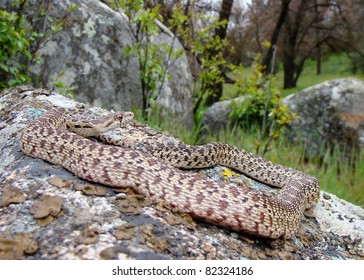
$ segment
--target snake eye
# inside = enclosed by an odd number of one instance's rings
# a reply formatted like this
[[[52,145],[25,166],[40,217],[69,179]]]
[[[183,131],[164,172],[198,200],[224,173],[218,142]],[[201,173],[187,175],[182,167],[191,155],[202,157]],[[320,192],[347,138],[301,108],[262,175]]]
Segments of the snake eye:
[[[115,120],[119,121],[123,119],[123,114],[119,112],[114,115],[114,120]]]

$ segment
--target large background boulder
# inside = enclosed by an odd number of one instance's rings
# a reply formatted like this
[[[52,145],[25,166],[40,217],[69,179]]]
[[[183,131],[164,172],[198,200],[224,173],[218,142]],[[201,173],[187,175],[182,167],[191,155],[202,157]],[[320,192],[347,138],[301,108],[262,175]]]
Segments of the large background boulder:
[[[364,144],[364,82],[357,79],[348,78],[329,81],[310,87],[299,92],[289,95],[281,101],[288,106],[289,110],[296,113],[297,117],[288,125],[286,134],[292,143],[300,143],[304,145],[306,158],[316,157],[321,158],[326,154],[328,150],[339,149],[345,159],[353,157]],[[202,119],[202,129],[211,133],[216,133],[220,130],[226,128],[231,110],[232,103],[244,102],[244,97],[239,97],[234,99],[217,102],[207,109]]]
[[[208,107],[203,116],[201,121],[202,123],[202,129],[203,133],[210,133],[215,134],[219,132],[220,130],[224,130],[227,126],[229,121],[229,116],[232,110],[232,103],[238,104],[245,101],[246,97],[242,96],[230,100],[226,100],[215,102],[212,106]]]
[[[339,148],[347,156],[355,155],[357,151],[364,143],[364,82],[356,79],[349,78],[329,81],[313,86],[294,94],[287,96],[283,101],[289,108],[293,112],[297,113],[297,118],[290,123],[287,134],[294,143],[301,142],[306,146],[306,157],[318,156],[321,157],[327,152],[327,149]]]
[[[68,14],[60,32],[56,33],[46,45],[38,51],[39,61],[29,66],[30,74],[34,85],[46,88],[52,89],[56,76],[62,82],[65,88],[73,88],[77,100],[89,104],[119,111],[127,111],[134,107],[140,108],[142,103],[142,93],[138,60],[134,58],[122,58],[123,47],[134,44],[133,38],[128,25],[127,17],[121,12],[116,12],[100,1],[96,0],[63,0],[59,1],[51,1],[48,12],[49,17],[56,18],[67,14],[67,7],[72,4],[79,5],[72,13]],[[192,123],[192,105],[191,76],[186,56],[183,54],[168,71],[171,78],[165,82],[157,102],[162,107],[162,111],[169,114],[173,119],[190,127]],[[160,27],[160,34],[154,41],[172,45],[173,34]],[[30,5],[26,8],[26,12],[34,16],[36,8],[35,1],[29,1]],[[182,48],[181,44],[175,39],[174,49]],[[8,6],[10,1],[0,0],[0,4]]]

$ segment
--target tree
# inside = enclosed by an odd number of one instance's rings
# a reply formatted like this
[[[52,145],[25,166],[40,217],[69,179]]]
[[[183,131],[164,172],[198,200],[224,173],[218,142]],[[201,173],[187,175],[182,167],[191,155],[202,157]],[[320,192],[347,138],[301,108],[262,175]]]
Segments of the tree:
[[[343,18],[343,24],[337,29],[338,37],[342,39],[340,41],[336,40],[335,47],[345,50],[351,59],[352,63],[352,70],[355,74],[359,69],[364,74],[364,34],[363,30],[364,22],[364,0],[354,0],[352,1],[341,1],[336,14],[333,16],[336,18]]]
[[[281,29],[286,19],[291,1],[292,0],[281,0],[281,8],[278,19],[273,30],[272,35],[270,41],[270,46],[267,52],[262,59],[261,64],[263,68],[264,73],[268,73],[269,68],[271,61],[273,57],[274,50],[276,46]]]
[[[33,64],[38,58],[38,53],[50,40],[54,35],[62,29],[68,17],[78,6],[74,4],[70,4],[65,13],[59,14],[55,17],[49,16],[49,12],[53,7],[51,1],[42,0],[42,1],[14,0],[10,1],[3,1],[0,5],[0,91],[7,87],[24,84],[32,81],[29,75],[29,65]]]
[[[311,0],[301,0],[296,2],[293,8],[288,16],[285,21],[285,29],[283,41],[283,54],[284,80],[284,88],[289,88],[296,87],[296,82],[298,78],[297,71],[299,67],[303,67],[304,60],[299,58],[299,66],[296,62],[299,39],[303,40],[302,35],[302,28],[308,29],[311,24],[310,19],[307,18],[308,8]],[[303,27],[305,20],[307,27]]]
[[[255,43],[255,51],[262,52],[262,48],[261,44],[266,40],[271,41],[271,47],[265,55],[260,63],[268,68],[274,44],[278,46],[278,54],[283,64],[284,76],[284,88],[290,88],[295,87],[302,71],[307,58],[316,58],[317,62],[317,72],[320,73],[320,64],[322,55],[331,51],[337,51],[354,52],[356,56],[360,55],[360,51],[362,47],[359,42],[362,40],[362,17],[357,16],[364,4],[362,0],[349,1],[339,0],[252,0],[249,6],[249,28],[255,30]]]
[[[222,0],[221,8],[219,14],[219,21],[225,24],[219,25],[215,28],[214,36],[218,37],[220,41],[225,40],[227,31],[228,24],[231,13],[234,0]],[[216,102],[220,100],[223,92],[223,82],[225,78],[225,73],[223,68],[219,66],[219,74],[222,79],[218,80],[216,84],[210,87],[211,93],[208,97],[206,101],[206,105],[209,106]],[[209,58],[207,59],[211,59],[220,54],[217,52],[221,52],[224,50],[218,50],[212,47],[210,53],[208,54]]]
[[[285,22],[284,28],[283,49],[282,57],[284,70],[284,88],[289,88],[296,87],[298,79],[303,70],[304,64],[306,59],[316,57],[317,65],[317,73],[321,72],[320,68],[322,49],[325,44],[329,49],[334,50],[348,51],[350,45],[348,36],[351,28],[348,22],[349,14],[342,13],[342,4],[346,1],[324,0],[292,0],[291,8]]]

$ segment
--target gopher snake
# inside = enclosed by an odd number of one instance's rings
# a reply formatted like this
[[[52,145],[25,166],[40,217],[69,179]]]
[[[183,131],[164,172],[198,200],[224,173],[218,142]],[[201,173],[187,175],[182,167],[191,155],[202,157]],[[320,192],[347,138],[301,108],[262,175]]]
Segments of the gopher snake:
[[[214,143],[198,146],[189,146],[179,143],[175,145],[144,143],[144,148],[121,147],[92,141],[84,137],[98,134],[125,125],[133,116],[129,113],[117,113],[92,121],[70,120],[68,111],[54,109],[28,124],[24,129],[20,139],[22,151],[31,156],[59,165],[86,180],[114,187],[131,187],[138,193],[169,205],[198,219],[238,231],[269,238],[291,238],[297,233],[303,211],[317,203],[319,196],[319,185],[317,179],[299,171],[266,161],[260,157],[229,145],[220,143]],[[190,168],[210,166],[220,164],[234,168],[259,181],[281,188],[275,197],[267,197],[254,190],[218,181],[210,181],[195,175],[180,170],[174,167]],[[162,161],[158,157],[170,162]]]

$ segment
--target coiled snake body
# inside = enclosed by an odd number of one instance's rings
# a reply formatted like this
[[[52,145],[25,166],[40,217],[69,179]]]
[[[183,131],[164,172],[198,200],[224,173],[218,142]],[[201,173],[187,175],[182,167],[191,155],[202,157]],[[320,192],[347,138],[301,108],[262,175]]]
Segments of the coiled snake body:
[[[272,163],[245,151],[226,144],[214,143],[198,146],[188,146],[181,143],[174,145],[147,142],[143,148],[136,148],[102,144],[85,138],[99,134],[126,124],[132,116],[131,114],[118,113],[91,121],[71,120],[68,112],[54,109],[28,124],[24,129],[20,139],[22,152],[61,166],[83,179],[114,187],[131,187],[138,193],[169,205],[198,219],[238,231],[269,238],[290,238],[297,233],[304,210],[316,204],[319,197],[319,185],[317,179],[296,170]],[[281,189],[275,197],[268,197],[254,190],[218,181],[211,181],[183,171],[174,167],[197,168],[211,166],[217,164],[229,166],[255,179]]]

